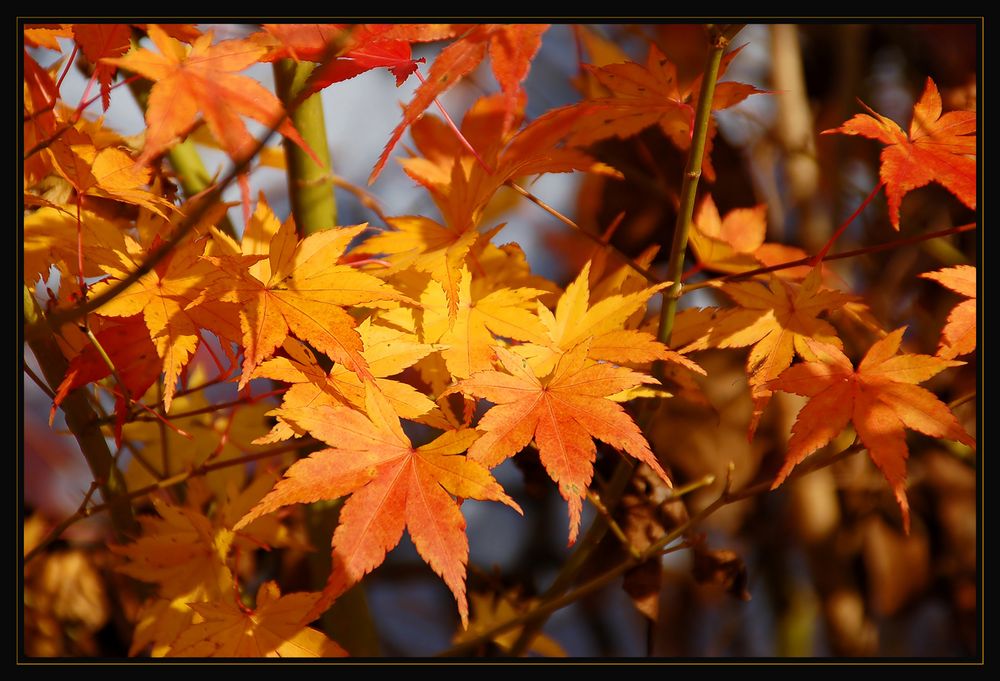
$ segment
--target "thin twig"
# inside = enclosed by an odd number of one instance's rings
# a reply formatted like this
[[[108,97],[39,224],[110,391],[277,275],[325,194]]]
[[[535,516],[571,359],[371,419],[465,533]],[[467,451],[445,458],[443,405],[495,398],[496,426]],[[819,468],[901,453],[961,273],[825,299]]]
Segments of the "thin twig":
[[[585,230],[572,220],[555,209],[534,194],[512,181],[509,181],[505,184],[577,232],[601,247],[613,253],[623,260],[625,264],[652,283],[656,284],[663,283],[663,280],[647,269],[637,264],[633,259],[610,243],[603,240],[600,236]]]
[[[968,223],[960,226],[915,236],[831,255],[825,255],[823,262],[860,256],[895,249],[899,247],[954,235],[976,229],[976,223]],[[686,286],[682,294],[686,294],[699,289],[714,286],[721,282],[738,280],[800,266],[809,266],[814,262],[815,256],[809,257],[743,272],[724,275]]]
[[[295,450],[308,446],[322,445],[320,441],[306,438],[269,449],[239,457],[211,463],[206,463],[139,489],[120,495],[119,500],[130,500],[146,496],[154,492],[174,486],[193,478],[202,476],[219,469],[243,464]],[[37,556],[46,546],[57,539],[60,534],[75,523],[98,512],[102,512],[112,507],[109,503],[102,504],[79,511],[58,524],[54,530],[24,557],[25,564]]]
[[[653,543],[637,557],[629,556],[621,563],[573,590],[550,600],[543,600],[534,608],[495,625],[480,635],[457,644],[437,655],[441,657],[464,656],[471,650],[516,627],[530,624],[599,590],[636,565],[664,553],[685,548],[684,544],[674,547],[668,546],[686,534],[698,524],[725,506],[770,490],[773,482],[766,480],[749,486],[736,492],[731,492],[732,478],[732,464],[730,464],[726,486],[718,498],[705,508],[693,515],[685,522]],[[828,457],[817,457],[814,463],[797,467],[787,478],[786,482],[803,476],[814,471],[834,464],[865,447],[857,442],[844,450]]]
[[[50,399],[55,400],[55,394],[33,370],[28,366],[26,362],[22,362],[23,372],[28,375],[33,381]]]

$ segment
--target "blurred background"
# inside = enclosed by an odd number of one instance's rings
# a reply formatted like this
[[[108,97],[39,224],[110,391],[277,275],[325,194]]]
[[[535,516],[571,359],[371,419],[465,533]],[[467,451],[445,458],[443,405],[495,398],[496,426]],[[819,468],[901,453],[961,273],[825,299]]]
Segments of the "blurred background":
[[[964,447],[908,433],[912,533],[904,536],[891,490],[863,452],[770,492],[726,507],[702,524],[703,548],[667,554],[635,599],[618,582],[552,615],[543,632],[569,656],[755,657],[794,656],[964,657],[980,655],[977,455]],[[929,75],[941,90],[945,109],[975,109],[981,57],[978,24],[893,24],[747,25],[733,42],[745,46],[724,77],[769,90],[717,115],[719,131],[712,155],[717,180],[704,184],[723,214],[734,208],[766,204],[768,239],[816,252],[878,183],[878,142],[841,135],[820,136],[868,106],[906,127]],[[744,367],[746,351],[707,351],[696,356],[711,378],[700,382],[705,400],[667,400],[646,434],[679,485],[713,474],[719,481],[676,502],[652,505],[647,526],[667,530],[717,498],[730,461],[736,488],[774,474],[801,401],[784,393],[775,397],[752,444],[745,437],[751,406]],[[633,257],[655,244],[663,246],[652,268],[662,272],[672,235],[685,156],[655,127],[632,138],[599,143],[593,153],[625,174],[624,180],[574,174],[545,176],[530,186],[532,192],[591,232],[600,233],[624,210],[611,242]],[[565,561],[566,505],[528,450],[494,471],[526,513],[522,519],[496,504],[464,502],[470,540],[469,591],[474,615],[496,598],[522,603],[545,590]],[[29,575],[28,594],[45,614],[29,635],[29,654],[119,656],[128,648],[112,609],[114,579],[92,549],[105,541],[102,517],[74,525],[44,567]],[[843,261],[831,267],[846,289],[862,296],[883,329],[908,325],[907,346],[931,354],[956,296],[917,273],[978,260],[979,233],[970,233]],[[688,82],[702,70],[706,43],[701,25],[555,25],[547,32],[526,82],[528,119],[580,99],[581,63],[622,56],[644,63],[649,41],[655,42]],[[452,597],[405,539],[364,583],[384,655],[422,657],[451,646],[458,624]],[[397,89],[391,75],[377,69],[322,92],[334,173],[362,188],[373,165],[418,83],[413,77]],[[47,424],[50,400],[24,378],[24,494],[28,535],[73,513],[90,485],[90,473],[64,423]],[[534,271],[564,286],[594,253],[593,245],[530,203],[507,196],[495,215],[509,224],[495,241],[520,243]],[[884,195],[872,202],[840,239],[836,250],[847,250],[971,222],[976,216],[936,184],[906,196],[899,235],[889,226]],[[429,196],[391,161],[371,191],[387,215],[438,215]],[[926,386],[950,403],[969,432],[976,432],[978,356],[971,355],[966,366],[942,373]],[[456,121],[475,99],[498,88],[485,64],[441,98]],[[141,111],[125,90],[115,91],[105,124],[127,136],[144,128]],[[250,178],[252,196],[262,189],[280,218],[289,212],[284,172],[261,167]],[[353,193],[336,189],[339,224],[380,221]],[[613,565],[626,555],[610,534],[583,580]],[[850,357],[860,358],[871,339],[845,322],[843,336]],[[61,87],[64,101],[77,102],[87,82],[74,68]],[[255,26],[201,25],[219,38],[245,37]],[[716,305],[726,299],[703,292],[682,298],[682,307]],[[202,150],[208,168],[224,175],[228,162],[221,152]],[[655,499],[651,482],[638,475],[629,493]],[[259,64],[247,71],[273,90],[271,66]],[[602,451],[597,476],[609,476],[618,455]],[[225,384],[207,396],[216,400],[234,399],[235,386]],[[43,67],[69,53],[32,52]],[[432,60],[441,44],[415,47],[415,56]],[[407,132],[394,156],[413,147]],[[235,226],[243,223],[238,206],[229,212]],[[500,654],[500,648],[487,645],[479,654]],[[226,198],[240,201],[234,184]]]

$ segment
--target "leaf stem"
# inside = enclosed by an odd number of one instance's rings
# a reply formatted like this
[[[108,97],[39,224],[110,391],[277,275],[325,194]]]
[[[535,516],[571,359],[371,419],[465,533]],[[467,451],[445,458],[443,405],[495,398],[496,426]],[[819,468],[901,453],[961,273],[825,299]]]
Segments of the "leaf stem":
[[[813,267],[821,263],[832,247],[847,228],[864,210],[867,206],[876,196],[885,184],[884,182],[880,182],[871,192],[852,214],[840,225],[824,246],[813,259]]]

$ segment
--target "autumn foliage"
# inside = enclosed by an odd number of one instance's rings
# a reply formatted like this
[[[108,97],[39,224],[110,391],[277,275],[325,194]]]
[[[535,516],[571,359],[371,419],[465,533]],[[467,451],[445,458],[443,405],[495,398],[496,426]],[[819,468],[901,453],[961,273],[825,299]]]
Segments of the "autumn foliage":
[[[520,24],[268,24],[229,31],[191,25],[23,24],[23,302],[26,375],[47,394],[50,427],[67,432],[92,475],[77,511],[54,515],[35,499],[24,517],[23,655],[326,657],[379,655],[380,610],[368,610],[363,589],[390,569],[404,535],[454,597],[454,655],[561,655],[572,649],[540,629],[550,614],[623,577],[636,610],[660,626],[678,615],[658,608],[669,584],[662,553],[690,551],[683,578],[746,599],[756,565],[702,527],[722,507],[784,489],[815,479],[865,487],[866,511],[843,511],[842,523],[881,533],[868,554],[893,558],[933,528],[935,467],[976,460],[976,272],[977,116],[927,76],[905,120],[894,120],[861,103],[808,135],[814,169],[840,144],[870,161],[870,184],[851,194],[840,219],[810,241],[801,195],[797,229],[775,225],[777,193],[761,190],[756,204],[725,195],[738,166],[717,115],[767,97],[806,102],[784,82],[751,84],[728,79],[745,57],[737,26],[636,29],[628,52],[597,28]],[[348,80],[363,76],[416,84],[382,150],[369,153],[370,190],[347,181],[326,164],[324,121],[298,113]],[[530,569],[509,576],[469,558],[495,539],[470,520],[481,511],[521,529],[538,524],[548,494],[560,498],[558,527],[574,553],[554,564],[555,583],[536,597]],[[552,107],[529,89],[543,43],[561,31],[578,47],[577,100]],[[284,171],[291,193],[311,182],[344,191],[367,216],[341,226],[333,203],[302,207],[257,179],[265,166]],[[523,206],[548,223],[563,278],[505,235],[512,208]],[[100,594],[86,607],[114,609],[119,648],[102,649],[92,636],[106,625],[52,585],[70,556],[82,566],[70,587]],[[428,200],[410,213],[387,216],[374,197],[395,162]],[[144,133],[125,137],[94,110],[134,96],[144,110]],[[573,173],[583,189],[569,217],[550,205],[536,177]],[[272,66],[297,73],[292,91],[272,90],[246,71]],[[441,97],[495,79],[453,121]],[[885,270],[908,296],[894,303],[881,298],[879,268],[895,254],[910,254]],[[80,520],[105,515],[92,544],[62,541]],[[77,67],[89,81],[79,103],[63,98],[64,78]],[[837,654],[873,653],[840,641],[835,607],[827,622]],[[930,184],[942,185],[933,222],[918,217]],[[205,170],[194,143],[226,155],[219,172]],[[43,437],[25,413],[29,451],[45,449]],[[299,177],[300,163],[316,165],[319,180]],[[872,606],[884,615],[897,603],[884,595]],[[656,199],[621,199],[638,186]],[[876,262],[865,274],[841,263]],[[238,204],[222,200],[229,186],[239,189]],[[809,534],[807,553],[827,545]]]

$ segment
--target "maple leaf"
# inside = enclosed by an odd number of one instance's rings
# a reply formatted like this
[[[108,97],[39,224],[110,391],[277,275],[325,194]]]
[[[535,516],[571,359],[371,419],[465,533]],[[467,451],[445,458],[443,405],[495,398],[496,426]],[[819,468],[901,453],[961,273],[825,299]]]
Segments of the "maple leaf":
[[[167,211],[176,209],[170,201],[143,188],[149,182],[152,173],[150,168],[139,166],[129,153],[119,148],[109,147],[98,150],[89,135],[73,127],[49,147],[55,169],[81,194],[108,198],[136,205],[166,217]]]
[[[453,639],[456,644],[477,638],[498,624],[503,623],[528,611],[538,600],[521,598],[516,590],[505,594],[495,593],[472,593],[469,597],[472,608],[472,618],[467,629],[458,631]],[[547,657],[565,657],[568,655],[559,643],[543,633],[536,633],[527,649]],[[523,627],[515,627],[494,636],[492,642],[508,653],[520,637]]]
[[[581,112],[564,109],[540,117],[513,136],[502,131],[503,101],[499,96],[478,99],[463,120],[462,129],[481,157],[477,160],[457,139],[453,131],[436,118],[425,115],[415,127],[415,140],[426,158],[405,159],[401,163],[408,174],[427,188],[441,212],[445,224],[420,216],[407,216],[387,219],[394,230],[375,235],[364,242],[362,248],[369,252],[386,254],[388,260],[398,269],[411,267],[427,273],[444,288],[449,304],[449,317],[453,321],[458,310],[459,269],[465,262],[474,270],[473,255],[502,228],[501,224],[483,233],[477,231],[487,207],[504,183],[518,176],[581,170],[616,175],[621,175],[577,150],[560,147],[570,121],[582,116]],[[481,164],[489,164],[489,171]]]
[[[131,544],[109,546],[112,552],[121,556],[128,561],[115,569],[138,580],[157,584],[159,595],[147,603],[137,615],[137,624],[129,654],[134,655],[152,642],[154,655],[162,655],[179,634],[190,626],[197,613],[187,607],[186,603],[219,600],[231,594],[233,585],[232,574],[226,564],[226,559],[234,534],[228,529],[214,527],[210,520],[194,509],[174,506],[154,497],[152,501],[160,517],[142,516],[138,518],[143,534]]]
[[[537,312],[547,336],[545,345],[531,343],[517,347],[514,351],[526,358],[539,375],[543,376],[551,372],[560,356],[588,340],[589,359],[623,363],[641,364],[659,360],[675,362],[704,375],[704,371],[695,363],[661,344],[649,333],[624,328],[627,320],[638,312],[645,310],[648,299],[670,284],[664,283],[627,294],[612,294],[590,306],[589,280],[591,263],[589,261],[559,300],[554,314],[539,302]]]
[[[57,266],[64,272],[75,277],[80,274],[78,256],[78,228],[82,228],[83,252],[83,276],[88,278],[105,274],[103,266],[119,264],[119,253],[126,250],[125,236],[119,226],[90,211],[82,210],[79,225],[75,215],[63,209],[54,207],[43,207],[24,218],[23,254],[24,258],[24,280],[26,284],[47,280],[52,266]]]
[[[94,73],[101,87],[102,108],[105,112],[109,108],[111,83],[116,71],[116,66],[100,61],[105,58],[119,57],[126,53],[130,47],[131,29],[128,24],[74,24],[72,28],[73,36],[86,58],[95,68]]]
[[[400,417],[424,422],[437,427],[444,425],[432,400],[409,384],[385,378],[399,373],[433,351],[433,346],[419,342],[413,333],[373,323],[367,318],[357,329],[366,349],[361,353],[369,365],[377,386]],[[281,410],[293,411],[308,408],[315,408],[322,404],[347,404],[363,410],[365,403],[365,387],[356,374],[337,364],[328,372],[323,370],[307,347],[293,338],[287,338],[282,346],[288,357],[275,357],[261,364],[253,376],[286,382],[292,384],[283,396]],[[303,435],[304,431],[278,417],[278,422],[267,436],[259,439],[257,443],[269,443]]]
[[[723,220],[712,197],[709,193],[702,202],[694,218],[689,235],[689,242],[698,261],[703,268],[726,273],[739,273],[804,258],[808,256],[803,250],[775,243],[765,243],[767,206],[763,204],[750,208],[737,208],[727,213]],[[779,276],[800,279],[809,273],[810,267],[802,266],[779,271]]]
[[[373,378],[361,353],[363,343],[354,328],[357,323],[343,307],[354,305],[379,305],[389,301],[409,301],[378,278],[348,266],[336,264],[352,239],[366,229],[367,225],[327,229],[298,241],[292,217],[280,225],[262,194],[257,208],[239,247],[229,241],[229,249],[242,250],[242,254],[211,256],[206,258],[228,275],[203,291],[190,307],[209,301],[238,303],[245,357],[239,388],[246,385],[258,365],[271,356],[291,332],[364,378]],[[215,234],[220,243],[226,243],[224,235]]]
[[[934,280],[946,287],[968,298],[955,306],[950,313],[942,333],[937,354],[947,360],[971,352],[976,349],[977,337],[977,275],[976,268],[972,266],[957,266],[920,274],[921,277]]]
[[[447,346],[441,353],[450,374],[457,378],[466,378],[473,372],[491,368],[493,355],[492,347],[497,344],[496,336],[538,343],[545,341],[545,329],[533,311],[535,299],[547,291],[529,288],[494,288],[488,280],[477,280],[485,285],[477,285],[468,269],[463,266],[461,272],[458,312],[453,324],[449,324],[449,312],[445,292],[437,282],[431,281],[421,297],[423,338],[427,341]]]
[[[749,429],[751,439],[772,393],[767,384],[790,365],[796,353],[809,361],[815,358],[806,339],[818,340],[841,348],[842,344],[834,327],[818,317],[825,311],[834,309],[852,301],[853,297],[834,290],[821,290],[821,274],[818,268],[810,273],[800,286],[772,275],[766,285],[760,281],[735,282],[723,284],[720,289],[741,307],[736,309],[721,311],[711,308],[700,311],[685,311],[679,315],[675,335],[683,353],[709,347],[728,348],[753,346],[747,360],[747,369],[754,406]],[[687,325],[698,316],[698,324]]]
[[[295,593],[282,596],[277,583],[270,581],[262,584],[258,590],[255,609],[249,610],[229,601],[193,603],[188,605],[205,620],[192,625],[183,631],[172,644],[168,656],[175,657],[346,657],[346,651],[319,631],[302,625],[301,619],[321,597],[320,593]]]
[[[976,145],[977,113],[970,111],[954,111],[942,115],[942,101],[936,85],[928,76],[924,91],[915,105],[908,135],[893,121],[869,109],[870,114],[857,114],[838,128],[823,131],[823,135],[837,133],[862,136],[880,141],[887,146],[881,152],[880,179],[886,186],[891,225],[898,231],[902,198],[909,192],[933,182],[941,184],[969,208],[975,210],[977,196]]]
[[[385,553],[395,547],[407,527],[419,554],[445,582],[454,594],[463,623],[468,621],[468,607],[465,594],[465,567],[469,555],[464,520],[454,497],[499,501],[521,512],[483,465],[462,455],[479,434],[471,429],[447,431],[430,443],[415,449],[401,427],[399,419],[384,396],[369,383],[366,393],[366,416],[348,407],[325,405],[319,407],[279,411],[279,415],[331,446],[293,464],[272,491],[234,526],[238,530],[256,518],[288,504],[306,503],[352,495],[341,510],[340,522],[333,536],[333,569],[325,592],[330,602],[384,561]]]
[[[145,115],[147,126],[145,147],[137,162],[143,166],[195,127],[199,110],[212,133],[233,160],[243,160],[257,145],[239,115],[245,115],[269,127],[283,118],[284,110],[279,100],[258,82],[248,77],[235,74],[260,60],[266,49],[247,40],[228,40],[212,45],[213,34],[209,32],[195,39],[189,53],[182,43],[166,34],[160,26],[150,24],[147,33],[161,54],[144,49],[134,50],[122,57],[106,59],[102,62],[132,71],[154,82]],[[318,165],[323,165],[301,137],[290,120],[285,119],[278,128],[280,133],[303,148]]]
[[[25,24],[23,30],[24,39],[26,44],[33,47],[42,47],[56,51],[61,53],[61,48],[56,38],[71,38],[73,35],[71,26],[67,24]]]
[[[432,65],[427,78],[416,91],[412,100],[404,109],[402,121],[395,129],[369,176],[369,184],[374,183],[396,144],[406,130],[431,104],[437,97],[456,84],[476,67],[489,51],[494,76],[500,85],[505,103],[506,113],[502,123],[502,132],[511,130],[522,82],[527,75],[531,61],[541,44],[541,36],[548,28],[549,24],[524,25],[478,25],[471,28],[457,40],[442,50]]]
[[[25,93],[23,100],[24,106],[23,140],[25,149],[32,149],[52,139],[57,129],[57,121],[54,109],[59,99],[59,91],[52,76],[35,61],[25,49],[22,56]],[[49,170],[48,154],[34,154],[24,160],[23,174],[26,186],[32,185],[47,175]]]
[[[589,341],[583,341],[560,357],[550,376],[540,379],[524,359],[502,347],[495,347],[496,357],[505,371],[488,370],[474,373],[448,390],[443,395],[459,392],[488,400],[495,405],[482,417],[477,427],[486,433],[469,448],[469,458],[492,468],[519,452],[534,439],[542,463],[569,506],[569,544],[575,543],[579,528],[583,501],[592,478],[596,449],[594,437],[648,464],[669,485],[669,480],[639,429],[622,407],[607,397],[644,383],[656,383],[655,379],[627,369],[588,361]]]
[[[630,137],[653,125],[658,125],[669,139],[682,151],[689,149],[702,78],[698,76],[693,82],[683,85],[679,82],[675,65],[668,61],[656,45],[650,45],[645,67],[633,62],[598,67],[583,65],[592,76],[611,93],[610,97],[589,100],[574,106],[589,112],[574,127],[568,143],[583,146],[614,136],[623,139]],[[768,94],[750,85],[734,82],[718,82],[715,88],[712,104],[713,111],[729,108],[754,94]],[[714,121],[710,120],[704,156],[704,172],[707,180],[714,180],[714,171],[710,162],[710,153],[716,128]],[[720,64],[718,78],[723,76],[729,64],[743,48],[738,48],[725,56]]]
[[[856,369],[838,347],[806,339],[815,360],[790,367],[768,385],[772,388],[805,396],[811,398],[800,411],[789,440],[785,463],[771,488],[779,486],[797,464],[810,454],[831,441],[850,421],[873,460],[889,483],[902,512],[905,531],[909,533],[909,507],[905,491],[907,448],[905,440],[905,426],[929,436],[955,440],[974,448],[976,441],[966,433],[949,409],[930,392],[917,386],[946,368],[962,365],[963,362],[910,353],[897,354],[906,327],[902,327],[873,344]]]
[[[121,429],[128,414],[127,399],[136,400],[160,377],[161,364],[144,325],[137,315],[125,319],[119,324],[108,325],[94,335],[112,362],[129,396],[121,395],[121,387],[115,385],[115,435],[116,443],[121,444]],[[65,377],[57,388],[50,414],[50,425],[54,417],[55,412],[70,392],[86,384],[110,376],[112,371],[93,345],[86,345],[82,352],[71,360]]]
[[[157,353],[163,361],[164,381],[164,406],[169,411],[180,373],[200,344],[202,328],[209,328],[226,341],[238,342],[241,337],[240,327],[233,323],[236,308],[231,303],[215,302],[213,306],[204,305],[188,308],[203,290],[223,277],[223,273],[202,258],[206,245],[212,244],[204,239],[188,241],[176,248],[151,271],[98,309],[98,313],[107,316],[130,317],[141,313]],[[103,267],[113,277],[92,287],[94,295],[98,295],[134,270],[138,264],[123,254],[118,267]]]
[[[309,92],[316,92],[334,83],[348,79],[375,68],[387,68],[395,77],[398,88],[424,59],[412,60],[410,43],[433,41],[453,37],[460,29],[448,24],[370,24],[349,26],[344,24],[262,24],[265,32],[251,37],[270,49],[262,61],[273,61],[282,58],[320,62],[321,66],[309,77]]]

